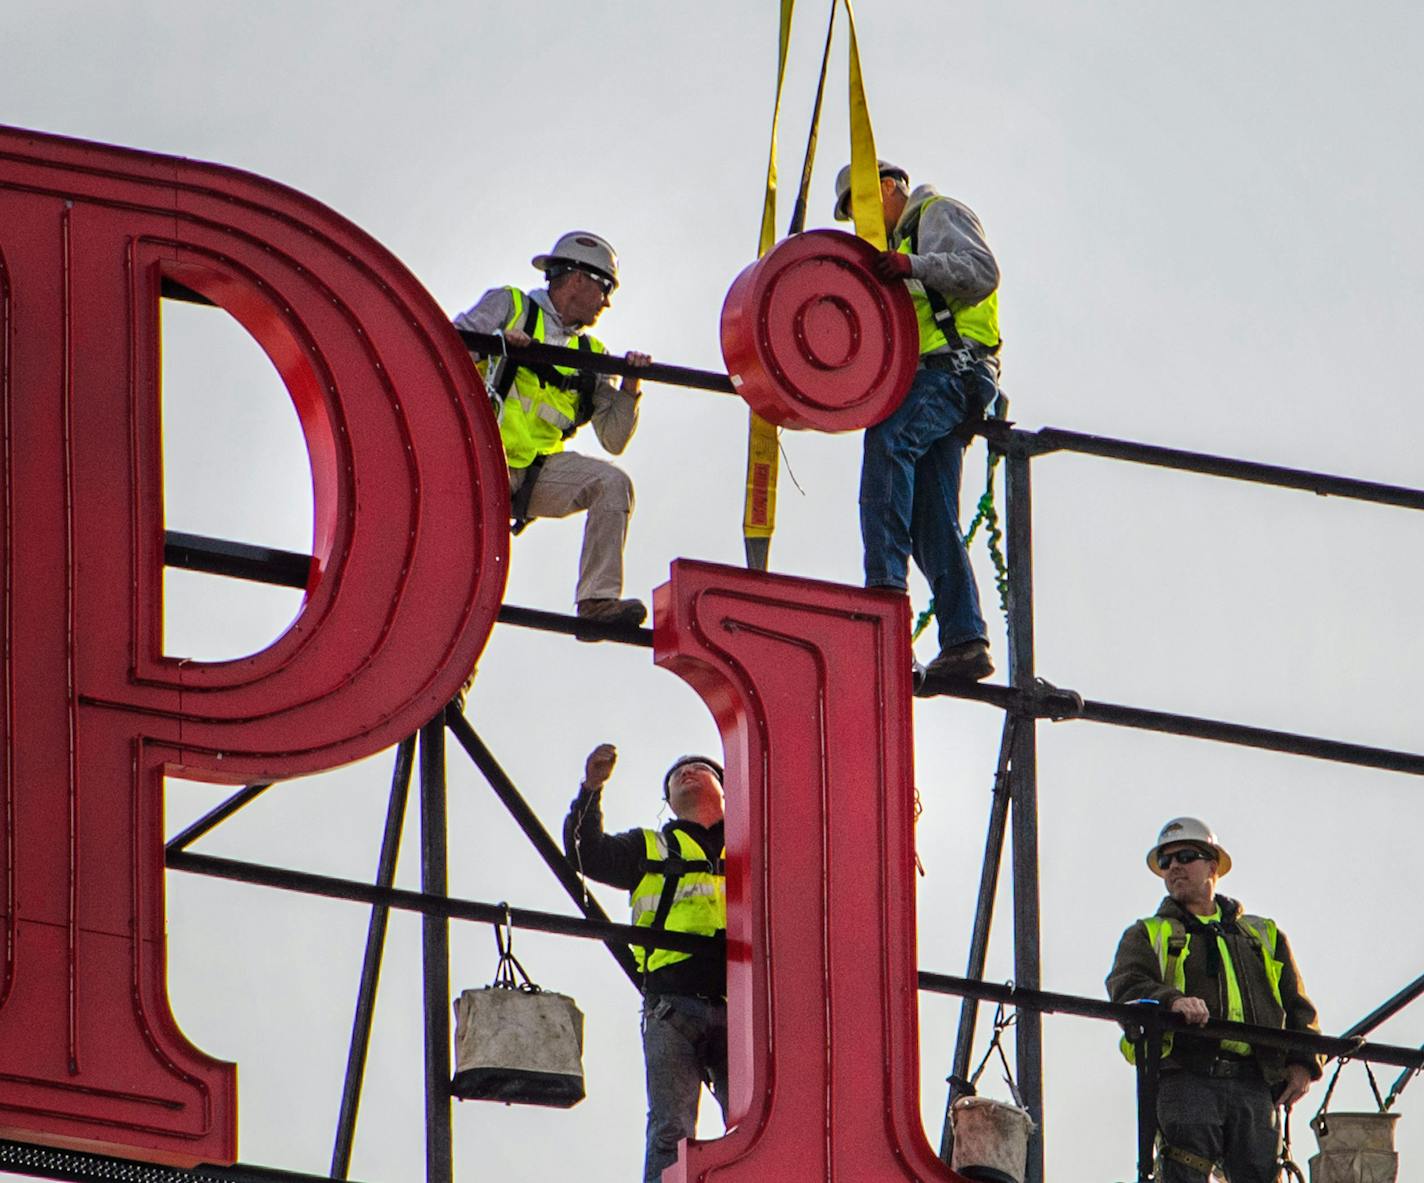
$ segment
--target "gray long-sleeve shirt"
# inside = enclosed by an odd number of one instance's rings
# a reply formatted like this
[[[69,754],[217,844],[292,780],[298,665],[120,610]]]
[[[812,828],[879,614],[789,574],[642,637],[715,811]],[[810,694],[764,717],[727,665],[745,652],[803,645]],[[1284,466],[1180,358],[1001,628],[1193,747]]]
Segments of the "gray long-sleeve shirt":
[[[602,447],[611,454],[618,455],[623,452],[637,428],[640,392],[631,393],[601,374],[595,386],[592,425]],[[507,286],[487,290],[474,306],[457,316],[453,323],[457,329],[488,334],[504,330],[513,312],[513,299]],[[553,346],[576,347],[575,334],[562,321],[545,287],[527,293],[527,297],[538,303],[542,310],[545,330],[544,343]]]
[[[954,311],[970,307],[985,299],[998,288],[1000,280],[998,264],[986,241],[982,225],[972,210],[957,200],[940,195],[932,185],[921,185],[914,189],[891,237],[891,249],[897,248],[905,238],[905,230],[917,211],[924,207],[919,223],[917,252],[910,255],[912,279],[941,293]],[[940,198],[926,206],[930,198]]]

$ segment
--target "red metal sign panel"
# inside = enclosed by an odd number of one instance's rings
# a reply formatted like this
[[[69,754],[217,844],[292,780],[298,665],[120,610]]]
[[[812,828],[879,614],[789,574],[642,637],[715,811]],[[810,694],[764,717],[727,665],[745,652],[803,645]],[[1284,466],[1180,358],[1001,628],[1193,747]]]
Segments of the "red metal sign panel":
[[[904,596],[680,560],[655,595],[655,660],[686,679],[708,704],[721,726],[726,758],[730,1133],[717,1141],[685,1143],[664,1183],[762,1183],[766,1181],[964,1181],[928,1147],[919,1111],[909,619]]]
[[[734,386],[758,414],[772,423],[828,431],[855,430],[880,422],[899,406],[912,382],[919,358],[919,329],[910,295],[902,281],[887,285],[868,269],[877,251],[862,238],[827,228],[790,236],[744,270],[729,289],[721,314],[721,350]]]
[[[468,356],[430,296],[387,250],[328,209],[284,187],[231,169],[0,128],[0,411],[3,415],[3,657],[0,692],[4,961],[0,992],[0,1135],[184,1165],[236,1159],[235,1070],[190,1046],[173,1021],[166,998],[161,790],[164,771],[226,782],[279,778],[336,766],[394,744],[442,708],[475,664],[502,597],[507,558],[507,483],[497,429]],[[315,560],[303,609],[286,634],[265,651],[240,661],[196,664],[163,656],[161,596],[164,534],[160,453],[158,303],[164,277],[198,291],[236,317],[269,354],[293,396],[310,452],[315,486]]]

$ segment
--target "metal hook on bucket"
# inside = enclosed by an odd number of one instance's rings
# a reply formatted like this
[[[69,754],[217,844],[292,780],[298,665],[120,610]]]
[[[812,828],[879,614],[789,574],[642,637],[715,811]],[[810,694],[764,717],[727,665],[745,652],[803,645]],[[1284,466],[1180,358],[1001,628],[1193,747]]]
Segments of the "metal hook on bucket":
[[[523,990],[529,992],[539,992],[540,987],[533,983],[522,965],[513,954],[513,926],[511,909],[506,901],[498,905],[503,908],[504,919],[495,923],[494,930],[499,959],[493,984],[494,988]],[[517,980],[515,972],[522,981]]]

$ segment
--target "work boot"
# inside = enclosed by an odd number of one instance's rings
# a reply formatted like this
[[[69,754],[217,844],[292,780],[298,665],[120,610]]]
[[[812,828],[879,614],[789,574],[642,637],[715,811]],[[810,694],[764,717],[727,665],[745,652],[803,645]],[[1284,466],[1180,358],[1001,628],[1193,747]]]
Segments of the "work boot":
[[[923,681],[915,692],[920,698],[943,694],[955,682],[983,680],[994,672],[987,641],[981,638],[973,638],[967,641],[944,649],[925,669]]]
[[[636,626],[642,623],[647,614],[646,606],[637,599],[600,598],[580,600],[577,605],[577,616],[579,620],[600,624],[627,626]],[[604,638],[596,635],[589,635],[575,631],[575,637],[582,641],[596,641]]]

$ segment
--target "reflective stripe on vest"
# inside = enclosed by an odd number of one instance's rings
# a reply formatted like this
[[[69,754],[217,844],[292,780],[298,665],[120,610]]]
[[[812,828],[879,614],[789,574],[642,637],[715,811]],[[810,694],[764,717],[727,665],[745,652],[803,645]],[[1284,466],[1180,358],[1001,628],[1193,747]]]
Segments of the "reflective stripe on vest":
[[[526,468],[537,455],[549,455],[563,450],[565,437],[578,422],[578,394],[576,390],[565,390],[545,382],[529,367],[519,367],[515,372],[514,383],[500,413],[500,430],[509,469]],[[518,326],[525,314],[525,302],[531,300],[522,291],[507,287],[512,303],[512,312],[505,326],[506,330]],[[600,341],[586,334],[575,334],[568,346],[604,353],[606,349]],[[545,312],[536,301],[530,301],[538,311],[531,338],[541,344],[546,340]],[[563,376],[578,376],[579,370],[556,365],[554,370]]]
[[[1179,921],[1170,918],[1154,916],[1141,919],[1158,959],[1163,982],[1185,995],[1185,962],[1189,952],[1191,935]],[[1249,933],[1261,953],[1269,985],[1277,1005],[1284,1009],[1278,984],[1285,965],[1276,958],[1278,928],[1272,919],[1242,914],[1234,922]],[[1224,940],[1218,936],[1218,944],[1226,971],[1228,1020],[1243,1022],[1243,1005],[1238,980]],[[1222,1041],[1221,1048],[1243,1056],[1250,1053],[1250,1046],[1237,1041]],[[1124,1035],[1119,1047],[1129,1063],[1135,1063],[1135,1046]],[[1169,1056],[1173,1045],[1173,1031],[1163,1033],[1162,1057]]]
[[[954,328],[960,337],[971,339],[991,348],[997,347],[1001,341],[998,324],[998,294],[997,289],[982,301],[967,308],[951,312],[945,300],[942,315],[952,319]],[[919,327],[921,355],[954,345],[941,327],[927,290],[921,280],[906,280],[911,295]],[[909,254],[917,253],[919,220],[925,208],[937,201],[945,200],[941,195],[927,198],[916,211],[908,231],[896,248],[899,252]]]
[[[678,876],[670,910],[662,927],[667,930],[710,936],[726,929],[725,877],[705,871],[688,871]],[[653,866],[667,862],[669,851],[667,832],[644,829],[648,868],[629,896],[633,925],[649,928],[654,924],[666,882],[664,874]],[[681,951],[633,946],[632,950],[640,972],[650,973],[688,959],[691,955]],[[723,856],[720,850],[714,860],[684,831],[675,829],[679,857],[688,862],[719,865]]]

